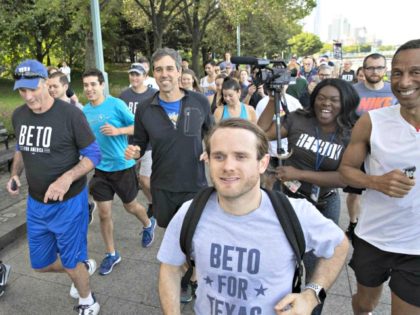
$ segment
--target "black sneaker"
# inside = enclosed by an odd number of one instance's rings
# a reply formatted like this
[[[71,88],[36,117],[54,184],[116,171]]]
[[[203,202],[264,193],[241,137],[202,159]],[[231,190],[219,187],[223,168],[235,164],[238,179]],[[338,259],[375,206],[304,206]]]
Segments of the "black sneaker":
[[[95,201],[93,201],[88,203],[89,207],[88,209],[89,211],[89,219],[88,223],[89,225],[92,224],[92,223],[94,219],[94,213],[96,209],[97,205]]]
[[[190,283],[192,290],[192,295],[195,299],[196,297],[196,291],[198,287],[197,281],[190,281]]]
[[[184,304],[191,302],[193,297],[192,292],[192,288],[190,284],[188,284],[186,288],[183,288],[181,285],[181,290],[180,301],[183,305]]]
[[[353,223],[354,222],[350,222],[348,227],[345,233],[346,233],[346,234],[350,241],[351,240],[352,240],[354,236],[354,231],[357,224],[357,222]]]
[[[153,206],[150,202],[148,205],[147,212],[147,214],[150,220],[151,217],[153,217]]]
[[[0,260],[0,296],[2,296],[4,294],[5,288],[6,285],[8,280],[11,269],[11,266],[6,264],[3,264]]]

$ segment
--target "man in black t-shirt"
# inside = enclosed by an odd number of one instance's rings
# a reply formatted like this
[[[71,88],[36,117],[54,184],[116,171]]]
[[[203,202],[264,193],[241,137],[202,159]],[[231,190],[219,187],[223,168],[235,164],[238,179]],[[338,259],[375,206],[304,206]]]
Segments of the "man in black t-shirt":
[[[7,184],[7,190],[12,195],[17,195],[21,186],[19,177],[25,167],[28,184],[27,221],[27,232],[31,265],[34,270],[40,272],[66,272],[73,281],[79,302],[77,308],[80,314],[98,314],[100,307],[89,287],[89,275],[96,270],[96,262],[92,259],[87,259],[87,246],[88,204],[86,182],[86,175],[100,161],[101,155],[93,134],[82,112],[74,106],[50,96],[47,84],[47,68],[36,60],[26,60],[17,67],[15,74],[15,88],[26,103],[15,110],[12,117],[12,121],[17,140],[16,151],[13,161],[11,176]]]
[[[121,99],[126,103],[131,112],[135,115],[137,107],[144,103],[147,100],[153,97],[157,90],[144,84],[146,77],[146,70],[142,64],[138,63],[133,63],[128,71],[129,77],[130,87],[123,91],[119,97]],[[149,217],[153,216],[152,203],[152,198],[150,190],[150,178],[152,170],[152,154],[150,145],[147,145],[146,152],[140,160],[138,164],[139,168],[139,181],[143,191],[149,203],[147,212]],[[131,144],[133,140],[133,136],[129,136],[129,143]]]
[[[340,73],[340,78],[351,83],[356,83],[357,81],[356,75],[354,70],[351,69],[352,65],[352,62],[349,60],[345,60],[343,64],[343,70],[341,74]]]

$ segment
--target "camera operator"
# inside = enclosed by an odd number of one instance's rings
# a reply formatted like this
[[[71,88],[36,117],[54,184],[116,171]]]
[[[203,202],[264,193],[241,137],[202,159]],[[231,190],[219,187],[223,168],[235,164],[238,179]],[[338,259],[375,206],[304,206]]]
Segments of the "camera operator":
[[[281,126],[281,137],[287,137],[289,153],[293,150],[293,154],[285,161],[284,166],[279,166],[276,170],[276,178],[282,182],[284,191],[288,196],[296,198],[304,198],[312,202],[323,215],[338,224],[340,212],[340,198],[335,188],[345,186],[341,180],[337,170],[345,147],[349,142],[352,124],[350,118],[351,113],[355,111],[359,102],[358,94],[350,84],[340,79],[325,79],[318,84],[310,96],[310,107],[306,110],[298,110],[286,116]],[[273,120],[274,110],[272,99],[260,117],[258,124],[265,131],[270,140],[276,139],[276,124]],[[306,270],[306,280],[310,279],[315,267],[317,260],[312,251],[304,255],[304,262]],[[318,306],[312,314],[320,314],[323,306]]]

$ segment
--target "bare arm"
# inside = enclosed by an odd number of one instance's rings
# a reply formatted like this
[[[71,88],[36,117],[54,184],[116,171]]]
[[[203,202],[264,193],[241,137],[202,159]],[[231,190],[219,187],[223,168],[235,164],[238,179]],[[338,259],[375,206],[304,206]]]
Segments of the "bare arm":
[[[66,172],[60,176],[57,180],[50,184],[44,196],[44,200],[45,204],[49,200],[57,200],[62,201],[65,195],[69,189],[72,183],[81,177],[85,175],[94,168],[94,165],[90,159],[84,156],[74,167]]]
[[[353,129],[350,143],[344,153],[339,169],[340,174],[344,182],[351,186],[361,188],[367,188],[379,191],[389,196],[401,198],[405,196],[415,184],[415,179],[410,179],[400,170],[396,169],[379,176],[369,175],[361,171],[360,167],[368,153],[368,149],[370,144],[370,138],[372,127],[371,121],[369,115],[365,113],[357,122]]]
[[[248,113],[249,120],[255,124],[257,124],[257,117],[255,109],[251,106],[247,105],[246,104]]]
[[[264,110],[261,114],[258,120],[257,124],[265,131],[267,136],[269,140],[275,140],[277,139],[276,130],[276,123],[274,119],[273,121],[273,117],[275,114],[274,98],[270,96],[269,102],[268,103]],[[280,131],[281,135],[281,138],[285,138],[288,134],[286,129],[282,126]]]
[[[214,119],[217,124],[220,120],[221,120],[223,112],[223,106],[221,107],[217,107],[214,113]]]
[[[24,167],[24,165],[22,155],[20,151],[16,151],[13,158],[13,162],[11,171],[11,175],[9,180],[7,183],[7,191],[8,191],[10,195],[18,195],[19,193],[19,187],[21,187],[20,179],[20,175],[22,174]],[[17,185],[17,189],[16,190],[12,190],[12,182],[14,179]]]
[[[160,300],[163,312],[164,315],[181,315],[179,298],[180,296],[180,286],[182,274],[182,266],[175,266],[167,264],[162,263],[160,267],[159,280],[159,292]]]
[[[344,236],[342,241],[335,249],[333,256],[330,259],[320,258],[317,265],[312,278],[311,281],[320,285],[326,290],[330,288],[338,276],[345,262],[349,246],[348,239]],[[289,294],[285,297],[275,306],[276,314],[285,314],[289,315],[296,314],[306,314],[310,315],[315,307],[318,303],[317,299],[313,290],[308,289],[299,294]],[[291,309],[286,310],[290,305]]]
[[[102,133],[108,136],[128,135],[133,135],[134,133],[134,125],[129,126],[125,127],[116,128],[110,124],[106,123],[100,129]]]

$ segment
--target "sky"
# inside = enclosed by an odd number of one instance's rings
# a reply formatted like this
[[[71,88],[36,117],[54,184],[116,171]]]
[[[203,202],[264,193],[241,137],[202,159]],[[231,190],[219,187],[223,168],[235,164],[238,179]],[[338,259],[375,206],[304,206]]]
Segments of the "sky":
[[[321,40],[326,41],[328,34],[328,26],[334,18],[343,17],[347,18],[352,28],[365,26],[369,35],[374,34],[377,39],[382,39],[383,44],[402,44],[408,40],[420,38],[420,0],[318,0],[320,3],[320,34]],[[304,31],[314,32],[314,11],[310,16],[304,20]]]

